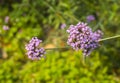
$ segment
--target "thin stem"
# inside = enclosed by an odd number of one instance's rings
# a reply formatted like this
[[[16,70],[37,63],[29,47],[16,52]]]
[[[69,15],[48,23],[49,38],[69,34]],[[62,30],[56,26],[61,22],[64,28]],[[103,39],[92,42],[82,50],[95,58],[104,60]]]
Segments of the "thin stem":
[[[44,50],[56,50],[65,49],[69,49],[71,47],[60,47],[58,48],[47,48]]]
[[[53,48],[47,48],[44,50],[58,50],[65,49],[69,49],[71,47],[67,46],[65,47]],[[99,42],[111,39],[114,39],[120,37],[120,35],[115,35],[117,36],[114,36],[106,38],[100,39]],[[85,58],[84,56],[83,58]]]
[[[71,15],[67,14],[65,15],[73,19],[77,22],[79,22],[79,20],[75,17]]]
[[[85,64],[86,60],[86,56],[83,55],[82,58],[83,56],[83,64]]]
[[[51,10],[55,13],[56,13],[56,8],[55,10],[51,5],[46,2],[44,2],[50,9],[51,7]],[[65,14],[67,16],[73,19],[78,22],[80,21],[74,16],[69,14]],[[57,12],[59,12],[60,14],[64,14],[62,12],[58,11]]]
[[[120,37],[120,35],[115,35],[117,36],[114,36],[106,38],[100,39],[99,42],[111,39],[114,39]]]

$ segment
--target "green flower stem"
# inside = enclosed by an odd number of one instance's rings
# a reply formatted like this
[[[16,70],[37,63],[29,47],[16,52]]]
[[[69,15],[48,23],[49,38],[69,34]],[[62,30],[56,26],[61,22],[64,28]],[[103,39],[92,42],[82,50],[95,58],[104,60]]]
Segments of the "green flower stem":
[[[65,49],[69,49],[70,47],[68,45],[67,47],[63,47],[55,48],[45,48],[45,50],[58,50]]]
[[[120,35],[117,35],[115,36],[110,37],[101,39],[100,38],[99,42],[108,40],[113,39],[120,37]]]
[[[53,48],[47,48],[44,50],[58,50],[65,49],[69,49],[70,47],[71,46],[67,46],[65,47]],[[108,40],[118,38],[120,37],[120,35],[115,35],[117,36],[114,36],[106,38],[100,39],[99,42]],[[85,57],[84,56],[84,58],[85,58]]]

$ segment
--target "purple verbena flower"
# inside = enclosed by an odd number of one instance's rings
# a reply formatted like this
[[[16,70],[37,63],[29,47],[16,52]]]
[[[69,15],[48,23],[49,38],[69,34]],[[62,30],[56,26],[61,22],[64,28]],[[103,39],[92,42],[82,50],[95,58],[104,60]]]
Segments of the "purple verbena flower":
[[[9,27],[5,25],[3,25],[3,30],[9,30]]]
[[[66,24],[61,24],[60,28],[63,29],[66,27]]]
[[[87,19],[87,22],[90,22],[95,20],[95,19],[94,15],[88,15],[86,19]]]
[[[10,18],[8,17],[10,16],[6,16],[4,20],[5,20],[5,23],[8,23]]]
[[[39,40],[37,37],[33,37],[29,42],[30,43],[26,45],[25,48],[27,50],[27,54],[28,58],[32,59],[33,60],[39,60],[42,56],[43,58],[43,56],[45,53],[45,49],[41,47],[39,47],[39,45],[42,41],[43,40]]]
[[[97,40],[101,39],[102,34],[103,33],[99,30],[95,32],[92,32],[92,30],[89,26],[88,27],[86,23],[80,22],[76,25],[70,25],[69,29],[67,31],[69,34],[67,42],[68,46],[69,44],[73,49],[77,50],[81,49],[82,50],[84,55],[86,56],[90,55],[91,51],[99,46],[99,41]]]

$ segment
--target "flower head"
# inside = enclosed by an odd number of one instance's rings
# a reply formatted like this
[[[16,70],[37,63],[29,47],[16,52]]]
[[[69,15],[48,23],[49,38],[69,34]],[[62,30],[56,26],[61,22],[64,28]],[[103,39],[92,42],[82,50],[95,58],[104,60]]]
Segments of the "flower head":
[[[95,20],[95,19],[94,15],[88,15],[86,19],[87,19],[87,22],[90,22]]]
[[[63,29],[66,27],[66,24],[61,24],[60,28]]]
[[[41,47],[39,47],[39,45],[42,41],[43,40],[39,40],[37,37],[33,37],[29,42],[30,43],[26,45],[25,48],[27,51],[28,58],[29,58],[33,60],[37,59],[38,61],[42,56],[43,58],[43,56],[45,53],[45,49]]]
[[[5,25],[3,25],[3,30],[9,30],[9,27]]]
[[[92,32],[92,30],[89,26],[88,27],[86,23],[80,22],[76,25],[70,25],[69,29],[67,31],[69,34],[67,42],[68,46],[69,44],[73,49],[77,50],[81,49],[83,52],[83,54],[87,56],[88,55],[90,55],[91,51],[99,46],[99,42],[98,41],[101,37],[102,36],[102,32],[99,30],[95,32]]]
[[[4,20],[5,20],[5,23],[8,23],[10,18],[8,17],[10,16],[6,16]]]

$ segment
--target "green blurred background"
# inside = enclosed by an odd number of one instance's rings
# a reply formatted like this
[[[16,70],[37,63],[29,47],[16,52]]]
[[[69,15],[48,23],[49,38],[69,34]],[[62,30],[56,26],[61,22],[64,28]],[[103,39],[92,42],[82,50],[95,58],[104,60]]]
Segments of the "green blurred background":
[[[75,51],[71,49],[67,50],[68,49],[62,50],[51,50],[47,51],[46,58],[39,61],[32,61],[27,58],[25,48],[25,44],[28,43],[31,38],[35,36],[43,40],[42,46],[46,48],[62,47],[66,46],[67,35],[66,30],[70,24],[75,24],[79,21],[86,22],[86,17],[90,15],[94,15],[95,20],[87,24],[94,30],[98,29],[102,30],[104,34],[103,38],[120,34],[120,0],[0,0],[0,83],[120,83],[120,38],[115,39],[101,42],[101,47],[93,51],[91,55],[86,58],[86,62],[83,63],[82,55],[81,51]],[[68,26],[64,29],[60,28],[61,24],[65,24]],[[4,30],[2,26],[6,26],[10,29]]]

